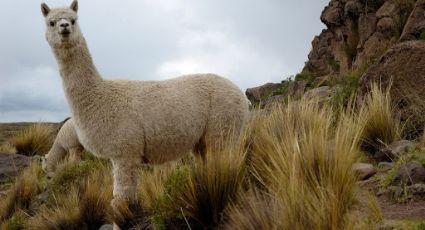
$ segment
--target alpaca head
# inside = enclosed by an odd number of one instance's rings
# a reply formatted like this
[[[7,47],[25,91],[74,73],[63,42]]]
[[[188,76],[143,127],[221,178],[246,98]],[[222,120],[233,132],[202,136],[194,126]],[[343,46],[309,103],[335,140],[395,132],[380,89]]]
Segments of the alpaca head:
[[[46,31],[46,36],[47,40],[52,47],[57,48],[69,48],[75,46],[81,40],[82,36],[80,29],[77,22],[78,17],[77,14],[78,8],[78,4],[77,0],[74,0],[70,6],[70,7],[59,8],[51,9],[44,3],[41,4],[41,9],[44,16],[47,28]]]

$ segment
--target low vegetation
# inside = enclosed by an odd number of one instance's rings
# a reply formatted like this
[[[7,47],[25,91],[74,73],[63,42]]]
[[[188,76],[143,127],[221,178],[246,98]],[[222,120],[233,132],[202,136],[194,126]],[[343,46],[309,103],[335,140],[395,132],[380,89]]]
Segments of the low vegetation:
[[[352,229],[356,226],[371,228],[382,222],[382,215],[373,196],[361,202],[366,195],[360,193],[352,167],[361,157],[361,149],[379,147],[399,138],[400,126],[390,103],[390,94],[374,85],[370,94],[365,97],[361,109],[350,106],[336,106],[332,103],[325,103],[312,99],[302,99],[277,105],[269,110],[255,110],[241,140],[230,140],[222,145],[222,152],[209,151],[204,159],[191,155],[177,162],[155,167],[146,166],[140,170],[141,178],[138,188],[138,199],[130,203],[124,202],[117,204],[118,212],[112,211],[109,203],[112,197],[111,163],[93,157],[88,153],[84,153],[82,162],[66,160],[58,166],[57,173],[48,180],[37,162],[27,169],[15,180],[6,197],[0,199],[1,229],[97,229],[103,224],[115,222],[123,228],[148,229]],[[359,204],[363,202],[365,211],[359,212]]]
[[[361,136],[362,140],[362,147],[367,151],[372,153],[400,138],[401,128],[400,120],[395,114],[395,110],[391,102],[389,88],[382,92],[379,86],[373,85],[369,94],[365,98],[363,108],[360,114],[363,124],[364,130]]]
[[[54,130],[50,125],[36,124],[25,129],[12,140],[12,145],[18,153],[30,156],[39,155],[43,155],[47,153],[51,146],[53,142],[54,138],[53,133]]]

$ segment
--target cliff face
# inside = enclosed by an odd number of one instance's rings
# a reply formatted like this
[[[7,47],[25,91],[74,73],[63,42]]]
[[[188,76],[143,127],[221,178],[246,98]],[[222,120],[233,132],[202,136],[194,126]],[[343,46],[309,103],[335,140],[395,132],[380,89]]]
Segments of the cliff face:
[[[317,77],[333,74],[344,75],[349,71],[372,63],[394,45],[403,41],[420,39],[423,29],[425,28],[424,1],[406,0],[331,0],[329,4],[322,13],[321,20],[327,27],[319,36],[315,37],[312,43],[312,50],[308,57],[308,61],[302,71],[311,73]]]

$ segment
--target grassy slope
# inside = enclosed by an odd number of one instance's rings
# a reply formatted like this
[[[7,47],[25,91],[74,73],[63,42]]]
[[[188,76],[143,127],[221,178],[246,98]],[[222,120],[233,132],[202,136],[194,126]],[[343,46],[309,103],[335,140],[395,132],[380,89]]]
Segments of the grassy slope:
[[[253,111],[253,117],[241,140],[229,140],[221,152],[209,152],[205,162],[190,155],[180,161],[157,167],[143,167],[140,171],[141,176],[138,199],[134,202],[121,204],[118,213],[113,213],[109,206],[112,188],[110,163],[98,160],[86,153],[82,163],[64,161],[53,179],[47,180],[37,163],[24,171],[6,197],[0,200],[0,229],[95,229],[105,223],[117,222],[124,227],[135,226],[140,229],[187,229],[189,225],[193,229],[343,229],[373,228],[382,222],[382,216],[374,196],[361,193],[350,165],[361,158],[360,148],[365,141],[378,140],[385,141],[388,136],[397,137],[398,129],[389,118],[391,112],[385,102],[388,98],[377,89],[360,110],[346,109],[334,109],[330,106],[314,100],[302,100],[280,105],[269,111]],[[413,226],[419,226],[423,223],[408,223]]]

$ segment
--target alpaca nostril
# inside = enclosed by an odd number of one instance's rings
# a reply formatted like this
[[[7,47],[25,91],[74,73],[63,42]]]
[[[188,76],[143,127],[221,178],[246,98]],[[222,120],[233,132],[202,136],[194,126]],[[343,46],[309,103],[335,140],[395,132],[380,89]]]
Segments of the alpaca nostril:
[[[67,28],[69,25],[69,23],[61,23],[60,26],[61,27]]]

